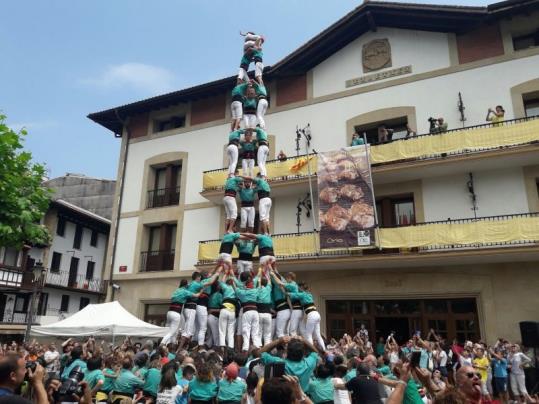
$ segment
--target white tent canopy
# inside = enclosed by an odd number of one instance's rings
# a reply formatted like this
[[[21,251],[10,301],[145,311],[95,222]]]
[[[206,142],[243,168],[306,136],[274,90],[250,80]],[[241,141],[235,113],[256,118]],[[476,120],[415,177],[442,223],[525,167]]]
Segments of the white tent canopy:
[[[45,326],[36,326],[31,328],[31,333],[35,335],[60,336],[102,336],[109,335],[161,337],[168,333],[168,328],[158,326],[142,321],[123,308],[119,302],[115,301],[109,303],[97,304],[89,304],[80,311],[61,321]]]

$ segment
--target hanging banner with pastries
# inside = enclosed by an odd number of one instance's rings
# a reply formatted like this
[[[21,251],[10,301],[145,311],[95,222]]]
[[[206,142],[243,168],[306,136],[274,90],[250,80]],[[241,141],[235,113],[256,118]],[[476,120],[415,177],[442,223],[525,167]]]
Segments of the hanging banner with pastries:
[[[376,224],[368,146],[359,145],[359,146],[345,148],[335,151],[318,153],[318,188],[320,231],[320,249],[355,248],[361,247],[368,248],[374,244],[374,229]]]

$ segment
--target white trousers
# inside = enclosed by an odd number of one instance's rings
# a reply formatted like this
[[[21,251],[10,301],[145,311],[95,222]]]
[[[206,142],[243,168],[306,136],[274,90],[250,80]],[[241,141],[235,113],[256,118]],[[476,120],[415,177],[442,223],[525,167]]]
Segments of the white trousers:
[[[516,374],[510,373],[510,381],[511,389],[513,393],[513,395],[517,396],[526,395],[528,394],[525,383],[525,374]]]
[[[166,317],[166,325],[169,329],[169,332],[163,337],[162,344],[166,345],[172,342],[176,343],[177,336],[180,330],[181,322],[181,314],[175,311],[168,311]]]
[[[239,314],[236,320],[236,324],[235,335],[240,336],[242,335],[242,323],[243,313],[243,309],[241,308],[239,312]]]
[[[249,81],[249,78],[246,70],[241,67],[239,68],[238,79],[246,82]]]
[[[257,156],[257,162],[259,169],[261,175],[265,177],[267,176],[266,166],[266,162],[269,155],[269,147],[266,145],[261,145],[258,147]]]
[[[268,103],[267,99],[263,98],[259,99],[257,107],[256,118],[257,116],[258,123],[262,129],[265,129],[265,121],[264,117],[268,107]]]
[[[284,337],[282,336],[288,335],[288,332],[287,327],[291,316],[291,312],[290,309],[284,309],[286,310],[281,310],[277,312],[276,319],[276,328],[275,333],[277,338]]]
[[[238,274],[240,274],[244,272],[251,272],[253,267],[253,262],[251,261],[238,260],[237,263]]]
[[[272,339],[273,339],[277,338],[276,333],[276,325],[277,321],[276,320],[276,315],[274,318],[272,315],[272,331],[271,336],[272,334]]]
[[[219,338],[219,346],[225,346],[225,344],[230,348],[234,349],[234,340],[235,316],[235,312],[225,309],[221,309],[219,317],[219,326],[218,330]]]
[[[243,114],[243,117],[245,128],[255,128],[257,123],[257,116],[254,114]]]
[[[313,345],[313,338],[322,349],[325,350],[325,344],[321,336],[320,326],[320,322],[321,318],[319,313],[316,311],[312,311],[306,315],[304,338]]]
[[[188,309],[184,308],[182,312],[182,314],[184,318],[184,328],[182,333],[182,337],[186,337],[189,338],[193,336],[195,331],[195,329],[196,309]]]
[[[196,310],[196,323],[198,331],[198,345],[204,345],[207,328],[207,324],[208,316],[207,307],[199,305],[197,305]]]
[[[250,207],[241,207],[241,228],[252,227],[250,228],[254,227],[255,215],[255,210],[254,206]]]
[[[255,77],[261,77],[263,72],[264,66],[263,62],[256,62],[255,65]]]
[[[249,345],[251,339],[252,343],[255,348],[260,348],[259,322],[259,318],[257,310],[250,310],[243,313],[242,320],[242,351],[249,351]]]
[[[259,200],[259,220],[262,221],[268,221],[269,223],[270,217],[270,212],[272,205],[272,201],[270,197],[264,197]]]
[[[271,313],[258,313],[259,321],[259,342],[261,342],[263,346],[271,342],[272,338],[272,320]]]
[[[238,210],[236,201],[235,197],[229,196],[224,196],[223,199],[225,210],[226,219],[229,220],[234,220],[236,219],[238,214]]]
[[[289,335],[291,336],[295,336],[299,335],[300,331],[299,327],[303,316],[303,311],[301,310],[292,310],[291,316],[290,318]]]
[[[233,144],[229,144],[226,149],[228,160],[229,165],[228,166],[228,173],[229,175],[233,175],[235,171],[238,161],[239,152],[237,146]]]
[[[243,114],[243,105],[241,101],[232,101],[231,106],[231,113],[232,119],[241,119]]]
[[[244,159],[246,158],[242,159],[242,167],[243,175],[246,176],[250,177],[254,177],[254,170],[255,160],[253,159]]]
[[[218,346],[220,345],[219,334],[219,317],[209,314],[208,316],[208,320],[207,322],[208,328],[211,334],[211,343],[213,343],[209,346]]]

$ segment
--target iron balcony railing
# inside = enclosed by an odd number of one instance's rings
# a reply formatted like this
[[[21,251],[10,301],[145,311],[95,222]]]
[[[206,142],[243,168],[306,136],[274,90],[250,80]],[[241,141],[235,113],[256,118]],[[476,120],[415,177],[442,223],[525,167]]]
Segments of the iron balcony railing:
[[[105,294],[107,290],[108,281],[97,279],[88,279],[83,275],[72,275],[67,271],[60,271],[56,272],[49,270],[46,276],[45,285],[57,286],[83,291]]]
[[[372,147],[400,142],[406,142],[423,138],[445,135],[458,134],[464,131],[471,131],[470,136],[472,136],[475,130],[502,126],[509,127],[522,123],[539,119],[539,115],[535,116],[506,120],[499,123],[490,123],[459,128],[451,129],[444,132],[429,133],[391,140],[382,144],[371,144]],[[423,154],[419,156],[411,158],[393,160],[385,162],[376,162],[371,165],[376,167],[408,161],[429,160],[454,156],[495,150],[501,148],[522,146],[539,143],[539,135],[537,139],[528,142],[511,144],[511,146],[505,146],[497,145],[492,147],[476,148],[469,148],[465,145],[462,145],[462,149],[432,154]],[[300,173],[287,173],[287,175],[269,178],[272,183],[279,183],[309,177],[305,171]],[[217,169],[203,171],[203,176],[214,174],[226,173],[227,168],[221,168]],[[204,191],[209,191],[222,190],[224,185],[224,179],[223,183],[213,186],[204,186]],[[287,160],[295,160],[306,159],[305,154],[297,156],[290,156]],[[267,165],[280,162],[279,158],[266,161]],[[316,164],[313,168],[313,175],[316,175]],[[318,154],[315,152],[310,156]],[[223,178],[226,178],[226,174]]]
[[[357,248],[343,248],[328,250],[318,250],[318,232],[306,232],[279,234],[272,235],[276,256],[279,259],[293,260],[317,257],[354,256],[384,254],[398,254],[425,253],[442,250],[459,250],[501,247],[510,247],[539,244],[539,212],[491,216],[475,218],[450,219],[443,221],[435,221],[384,227],[380,227],[378,232],[374,232],[375,238],[377,234],[384,239],[384,231],[413,229],[429,231],[442,225],[438,232],[450,231],[453,225],[459,225],[476,224],[484,226],[490,222],[503,224],[513,219],[522,219],[526,220],[525,238],[520,233],[503,241],[484,241],[480,233],[477,234],[477,242],[457,243],[449,244],[439,239],[439,234],[433,234],[432,242],[422,246],[411,246],[407,245],[387,247],[381,246],[382,240],[369,247]],[[201,265],[213,263],[218,254],[220,240],[199,241],[199,258],[198,263]],[[279,253],[280,245],[285,246],[286,253]]]
[[[180,191],[180,187],[176,187],[172,188],[166,188],[150,190],[148,191],[147,208],[154,208],[175,205],[179,204]]]
[[[34,287],[34,277],[33,272],[28,270],[24,271],[20,267],[16,267],[0,264],[0,291],[15,290],[17,289],[30,290]],[[39,287],[43,284],[41,280],[37,286]]]
[[[39,313],[37,311],[37,304],[36,302],[35,312],[33,316],[32,323],[33,325],[41,324],[44,317],[49,317],[55,318],[59,321],[67,318],[69,314],[60,310],[61,309],[55,308],[47,307],[45,312]],[[9,324],[22,325],[27,323],[28,316],[28,312],[15,312],[11,309],[0,314],[0,324]]]
[[[143,272],[168,271],[173,271],[174,262],[175,250],[165,250],[163,251],[147,251],[141,252],[141,258],[140,271]]]

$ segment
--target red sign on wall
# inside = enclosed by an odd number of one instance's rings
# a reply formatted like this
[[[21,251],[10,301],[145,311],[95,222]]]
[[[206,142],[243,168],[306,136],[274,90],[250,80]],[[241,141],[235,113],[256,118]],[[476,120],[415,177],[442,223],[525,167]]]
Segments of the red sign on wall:
[[[119,272],[127,272],[127,266],[125,265],[123,266],[119,266]]]

